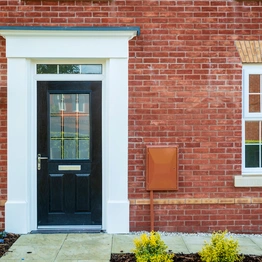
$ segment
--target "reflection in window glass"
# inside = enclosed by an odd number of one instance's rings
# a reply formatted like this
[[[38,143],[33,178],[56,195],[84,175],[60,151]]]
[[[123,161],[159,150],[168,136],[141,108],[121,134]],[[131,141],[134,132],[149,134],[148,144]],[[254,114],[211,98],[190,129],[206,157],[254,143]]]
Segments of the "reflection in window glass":
[[[57,74],[57,65],[53,64],[38,64],[37,67],[37,74]]]
[[[102,74],[102,65],[82,65],[81,68],[81,74]]]
[[[63,152],[64,156],[63,159],[77,159],[76,154],[76,140],[64,140],[64,145]]]
[[[255,74],[251,74],[250,76],[249,74],[249,112],[252,113],[252,112],[255,113],[261,112],[260,97],[261,97],[260,82],[260,75]]]
[[[37,64],[37,74],[102,74],[102,65],[100,64],[82,64],[84,65],[78,64],[59,64],[61,65],[55,64]]]
[[[90,95],[83,94],[80,96],[79,95],[78,102],[78,108],[76,108],[76,111],[85,113],[89,113],[89,108],[87,107],[85,107],[87,99],[89,99],[89,97],[86,97]]]
[[[80,117],[79,120],[79,137],[89,137],[90,131],[90,129],[89,118],[84,117]]]
[[[245,139],[246,143],[252,143],[250,144],[259,143],[259,139],[260,135],[259,128],[260,121],[246,121],[245,124]]]
[[[49,99],[50,103],[50,128],[49,132],[50,136],[50,159],[88,159],[90,154],[90,120],[89,109],[90,105],[89,100],[90,99],[89,94],[51,94]]]
[[[259,167],[259,146],[257,145],[246,145],[245,150],[245,159],[246,167]]]
[[[89,140],[79,140],[79,158],[82,159],[88,159],[90,158],[89,153],[89,149],[88,151],[89,145]]]
[[[245,167],[261,167],[261,156],[262,158],[261,149],[261,131],[262,133],[261,126],[261,121],[246,121],[245,124]]]
[[[51,140],[50,143],[50,158],[53,159],[62,159],[61,150],[61,140],[57,139],[55,140]]]
[[[77,129],[76,122],[76,117],[64,117],[64,137],[69,137],[73,138],[77,136],[77,132],[76,127]]]
[[[60,109],[61,111],[61,104],[63,101],[63,100],[62,96],[57,94],[58,95],[53,95],[51,98],[50,105],[50,109],[51,113],[58,113],[59,111]]]
[[[260,93],[260,75],[256,74],[250,74],[249,77],[249,93]]]
[[[51,132],[51,137],[61,137],[61,117],[57,116],[55,116],[50,119],[50,129],[52,133]]]
[[[80,66],[78,65],[59,65],[59,74],[79,74],[80,72]]]
[[[252,112],[260,112],[260,94],[256,95],[249,95],[249,110],[250,114]]]

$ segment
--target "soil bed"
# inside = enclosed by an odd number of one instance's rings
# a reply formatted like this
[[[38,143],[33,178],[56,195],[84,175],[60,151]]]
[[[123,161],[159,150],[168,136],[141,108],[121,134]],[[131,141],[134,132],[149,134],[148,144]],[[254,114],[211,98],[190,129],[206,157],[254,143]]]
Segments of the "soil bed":
[[[193,254],[183,254],[179,253],[181,254],[176,254],[173,260],[175,262],[201,262],[199,255],[195,253]],[[113,254],[112,253],[110,262],[136,262],[136,260],[134,254],[130,253],[127,254]],[[262,262],[262,256],[249,255],[245,255],[244,258],[243,262]]]
[[[2,257],[9,249],[13,244],[19,237],[20,235],[10,233],[6,233],[8,234],[4,237],[4,242],[2,243],[0,243],[0,257]]]

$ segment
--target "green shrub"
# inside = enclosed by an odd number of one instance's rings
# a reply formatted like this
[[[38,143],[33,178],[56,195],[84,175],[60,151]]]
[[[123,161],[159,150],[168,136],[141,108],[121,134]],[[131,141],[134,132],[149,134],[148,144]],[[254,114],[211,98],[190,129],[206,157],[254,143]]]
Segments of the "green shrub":
[[[226,237],[227,231],[221,232],[223,231],[213,232],[211,239],[211,243],[209,243],[205,242],[205,244],[201,251],[199,253],[200,257],[203,262],[239,262],[243,260],[243,256],[239,254],[239,245],[237,240],[234,240],[231,236],[230,238]]]
[[[134,239],[134,243],[136,248],[132,251],[135,253],[136,259],[137,262],[172,262],[173,260],[174,254],[170,254],[166,252],[167,247],[162,239],[161,240],[160,234],[152,231],[150,235],[144,234],[141,235],[140,239],[138,238]]]

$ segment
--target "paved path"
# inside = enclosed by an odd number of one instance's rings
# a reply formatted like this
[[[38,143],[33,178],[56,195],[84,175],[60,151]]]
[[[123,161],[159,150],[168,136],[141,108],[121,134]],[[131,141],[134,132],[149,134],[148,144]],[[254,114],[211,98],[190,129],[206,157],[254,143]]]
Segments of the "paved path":
[[[1,258],[0,262],[5,261],[13,261],[54,262],[65,262],[69,261],[76,262],[82,262],[86,261],[91,262],[101,262],[110,261],[110,257],[111,253],[130,253],[134,247],[133,239],[140,237],[135,235],[127,235],[117,234],[113,235],[107,234],[86,234],[34,234],[22,235],[9,250],[8,254]],[[210,236],[190,234],[186,235],[162,236],[162,238],[168,246],[168,249],[175,253],[194,253],[199,251],[202,247],[205,241],[210,241]],[[236,235],[233,239],[238,239],[241,251],[241,253],[248,254],[262,255],[262,236],[250,235]]]

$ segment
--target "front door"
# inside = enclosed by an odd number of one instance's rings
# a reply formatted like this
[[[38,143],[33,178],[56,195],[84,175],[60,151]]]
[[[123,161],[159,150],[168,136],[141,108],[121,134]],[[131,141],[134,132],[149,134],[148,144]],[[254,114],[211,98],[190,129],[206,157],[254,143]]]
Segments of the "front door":
[[[37,88],[37,194],[37,214],[38,228],[44,227],[61,226],[96,226],[101,228],[102,220],[102,156],[101,133],[101,81],[37,81]]]

